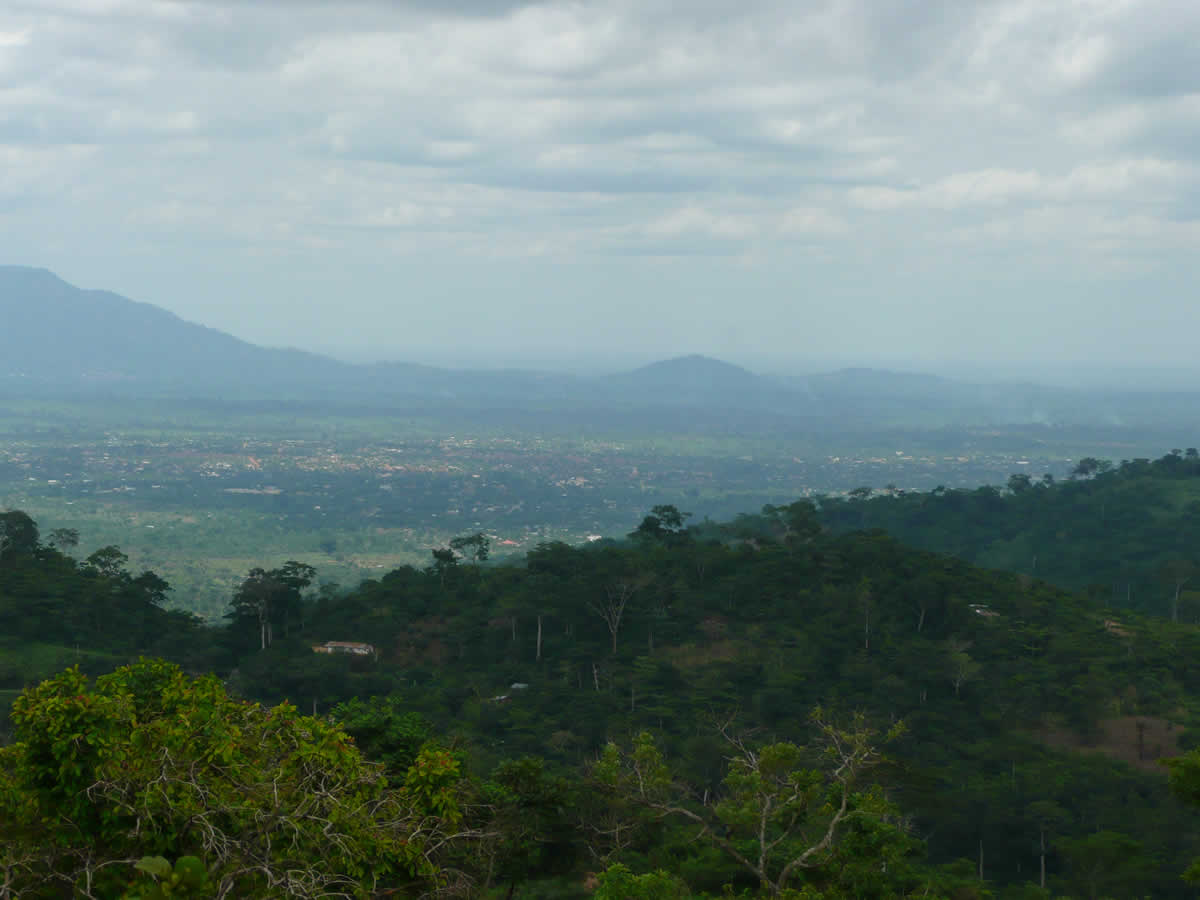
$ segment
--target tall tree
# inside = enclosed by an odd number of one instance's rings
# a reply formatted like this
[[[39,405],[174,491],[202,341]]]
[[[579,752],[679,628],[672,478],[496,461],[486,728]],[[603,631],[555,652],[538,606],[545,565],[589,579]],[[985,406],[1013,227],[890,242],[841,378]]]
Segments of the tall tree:
[[[490,540],[481,531],[473,534],[453,538],[449,543],[449,548],[456,553],[476,564],[487,561],[490,551]]]
[[[33,519],[21,510],[10,510],[5,512],[0,512],[0,563],[4,563],[8,557],[16,555],[27,555],[35,553],[39,546],[39,530]]]
[[[1196,570],[1195,564],[1186,558],[1174,557],[1164,562],[1161,569],[1163,578],[1169,583],[1172,589],[1170,608],[1171,621],[1175,623],[1179,622],[1179,607],[1182,591],[1185,585],[1194,577]]]
[[[857,714],[847,726],[835,725],[819,707],[810,716],[818,736],[815,746],[808,749],[786,741],[753,748],[725,726],[721,731],[732,751],[722,793],[714,803],[695,803],[694,792],[676,781],[650,733],[640,734],[627,754],[610,742],[594,770],[599,783],[663,816],[679,818],[698,827],[697,838],[705,838],[752,874],[771,897],[783,894],[803,870],[815,870],[829,861],[840,837],[851,824],[866,819],[885,826],[894,820],[894,810],[867,781],[866,774],[881,762],[880,735]],[[904,726],[896,724],[882,738],[885,742],[901,736]]]
[[[317,571],[312,566],[294,561],[288,561],[282,567],[270,570],[253,568],[236,592],[226,617],[244,628],[253,625],[257,627],[260,649],[265,649],[273,643],[275,626],[282,625],[286,636],[293,623],[301,625],[303,609],[303,592],[314,580]]]
[[[612,653],[616,655],[618,637],[628,605],[639,587],[638,581],[630,577],[621,577],[604,584],[603,590],[588,599],[588,608],[602,619],[610,635]]]

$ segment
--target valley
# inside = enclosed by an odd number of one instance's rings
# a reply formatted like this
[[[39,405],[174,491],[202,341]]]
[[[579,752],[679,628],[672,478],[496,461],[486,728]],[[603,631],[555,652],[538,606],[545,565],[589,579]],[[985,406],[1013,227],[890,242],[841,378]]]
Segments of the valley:
[[[0,506],[27,510],[44,522],[80,531],[82,551],[115,544],[128,552],[135,566],[156,570],[173,585],[172,604],[215,619],[223,614],[234,587],[252,565],[302,559],[318,567],[323,580],[345,586],[397,565],[426,563],[429,551],[461,533],[483,530],[498,555],[519,554],[546,540],[582,541],[623,535],[642,512],[655,504],[674,503],[700,520],[725,518],[803,497],[844,494],[860,486],[908,491],[1005,483],[1012,473],[1063,476],[1084,451],[1098,447],[1116,459],[1155,453],[1153,433],[1133,441],[1127,430],[1016,426],[927,430],[893,429],[850,436],[809,432],[697,434],[664,426],[640,430],[602,426],[505,427],[474,424],[468,415],[350,415],[340,412],[251,415],[135,400],[69,404],[13,397],[0,407]]]

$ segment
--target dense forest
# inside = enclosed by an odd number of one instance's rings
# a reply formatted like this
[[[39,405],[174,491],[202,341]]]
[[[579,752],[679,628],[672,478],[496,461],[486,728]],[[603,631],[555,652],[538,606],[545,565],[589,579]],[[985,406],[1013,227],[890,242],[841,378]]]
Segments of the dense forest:
[[[1013,474],[1004,489],[988,485],[974,490],[938,488],[928,492],[858,489],[846,498],[820,500],[823,522],[838,531],[881,528],[909,545],[951,554],[984,566],[1029,574],[1073,590],[1086,591],[1100,603],[1180,620],[1200,620],[1200,450],[1174,450],[1160,459],[1126,459],[1119,463],[1088,457],[1077,462],[1068,480]]]
[[[486,535],[465,535],[434,551],[427,567],[403,567],[349,590],[315,589],[317,572],[300,561],[247,573],[220,628],[162,607],[170,587],[153,573],[130,574],[117,547],[72,559],[77,534],[40,531],[22,512],[0,514],[0,699],[12,704],[0,757],[0,896],[462,896],[523,898],[720,896],[1013,898],[1192,897],[1183,875],[1200,852],[1194,803],[1200,797],[1199,630],[1180,616],[1113,610],[1111,591],[1068,590],[1066,536],[1037,568],[987,569],[948,554],[908,547],[873,526],[887,512],[903,538],[921,544],[908,520],[962,542],[948,551],[983,545],[985,526],[1024,522],[1085,540],[1096,498],[1107,495],[1106,522],[1150,522],[1200,467],[1183,453],[1158,462],[1082,471],[1063,485],[1011,483],[1009,491],[941,492],[771,507],[728,523],[690,523],[676,507],[656,507],[624,541],[542,544],[517,561],[492,564]],[[1146,492],[1141,514],[1117,501],[1133,478],[1176,488]],[[1143,572],[1150,584],[1158,559],[1117,554],[1103,562]]]

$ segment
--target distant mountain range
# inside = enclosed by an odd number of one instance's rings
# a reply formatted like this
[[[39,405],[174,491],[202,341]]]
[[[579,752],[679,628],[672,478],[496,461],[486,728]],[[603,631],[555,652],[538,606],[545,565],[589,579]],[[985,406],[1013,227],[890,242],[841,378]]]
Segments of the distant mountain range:
[[[186,398],[245,404],[263,402],[358,408],[465,411],[500,422],[508,415],[539,415],[587,421],[622,415],[678,424],[707,420],[728,426],[846,429],[994,424],[1162,425],[1193,427],[1200,412],[1200,394],[1075,391],[1030,384],[973,384],[935,376],[858,368],[800,377],[759,375],[732,364],[696,355],[662,361],[628,372],[596,377],[518,370],[450,370],[404,363],[356,365],[297,350],[264,348],[180,318],[165,310],[108,292],[76,288],[44,269],[0,266],[0,391],[102,391],[108,394]]]

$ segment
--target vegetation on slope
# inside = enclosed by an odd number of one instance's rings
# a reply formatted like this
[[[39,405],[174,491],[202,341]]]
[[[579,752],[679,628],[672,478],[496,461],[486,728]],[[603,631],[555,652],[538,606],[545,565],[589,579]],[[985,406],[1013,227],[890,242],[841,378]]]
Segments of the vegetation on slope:
[[[908,549],[881,532],[832,533],[811,504],[798,503],[726,524],[688,528],[678,509],[657,507],[625,543],[543,544],[516,564],[490,565],[486,539],[472,535],[436,553],[428,568],[400,568],[342,595],[310,593],[311,572],[302,563],[251,572],[233,599],[228,627],[208,629],[159,609],[152,594],[124,605],[138,579],[123,573],[91,574],[98,562],[76,563],[35,539],[0,556],[0,609],[30,609],[23,635],[55,634],[69,647],[79,627],[85,651],[121,655],[152,650],[198,671],[215,669],[234,693],[270,704],[285,700],[339,723],[395,783],[403,783],[423,748],[444,747],[461,763],[471,837],[435,861],[478,895],[580,896],[586,873],[609,870],[596,889],[629,897],[659,876],[691,894],[793,890],[826,897],[1026,897],[1058,895],[1078,897],[1188,897],[1181,874],[1200,849],[1191,827],[1195,815],[1171,797],[1162,760],[1194,746],[1200,676],[1189,663],[1200,649],[1195,626],[1122,613],[1024,574],[987,571],[946,555]],[[825,757],[830,731],[871,735],[865,746],[883,753],[853,786],[840,785]],[[767,833],[750,828],[764,784],[779,798]],[[312,647],[328,640],[370,642],[373,655],[314,654]],[[829,843],[817,846],[845,799],[854,815],[836,823]],[[786,866],[815,846],[805,865]]]
[[[1125,460],[1117,464],[1089,457],[1078,462],[1069,480],[1035,479],[1019,473],[1011,477],[1005,490],[987,486],[972,490],[939,488],[929,492],[872,491],[860,489],[844,500],[822,499],[822,521],[838,531],[881,528],[907,544],[952,555],[987,567],[1029,574],[1073,590],[1085,590],[1099,603],[1177,619],[1200,620],[1200,452],[1175,450],[1162,458]]]

